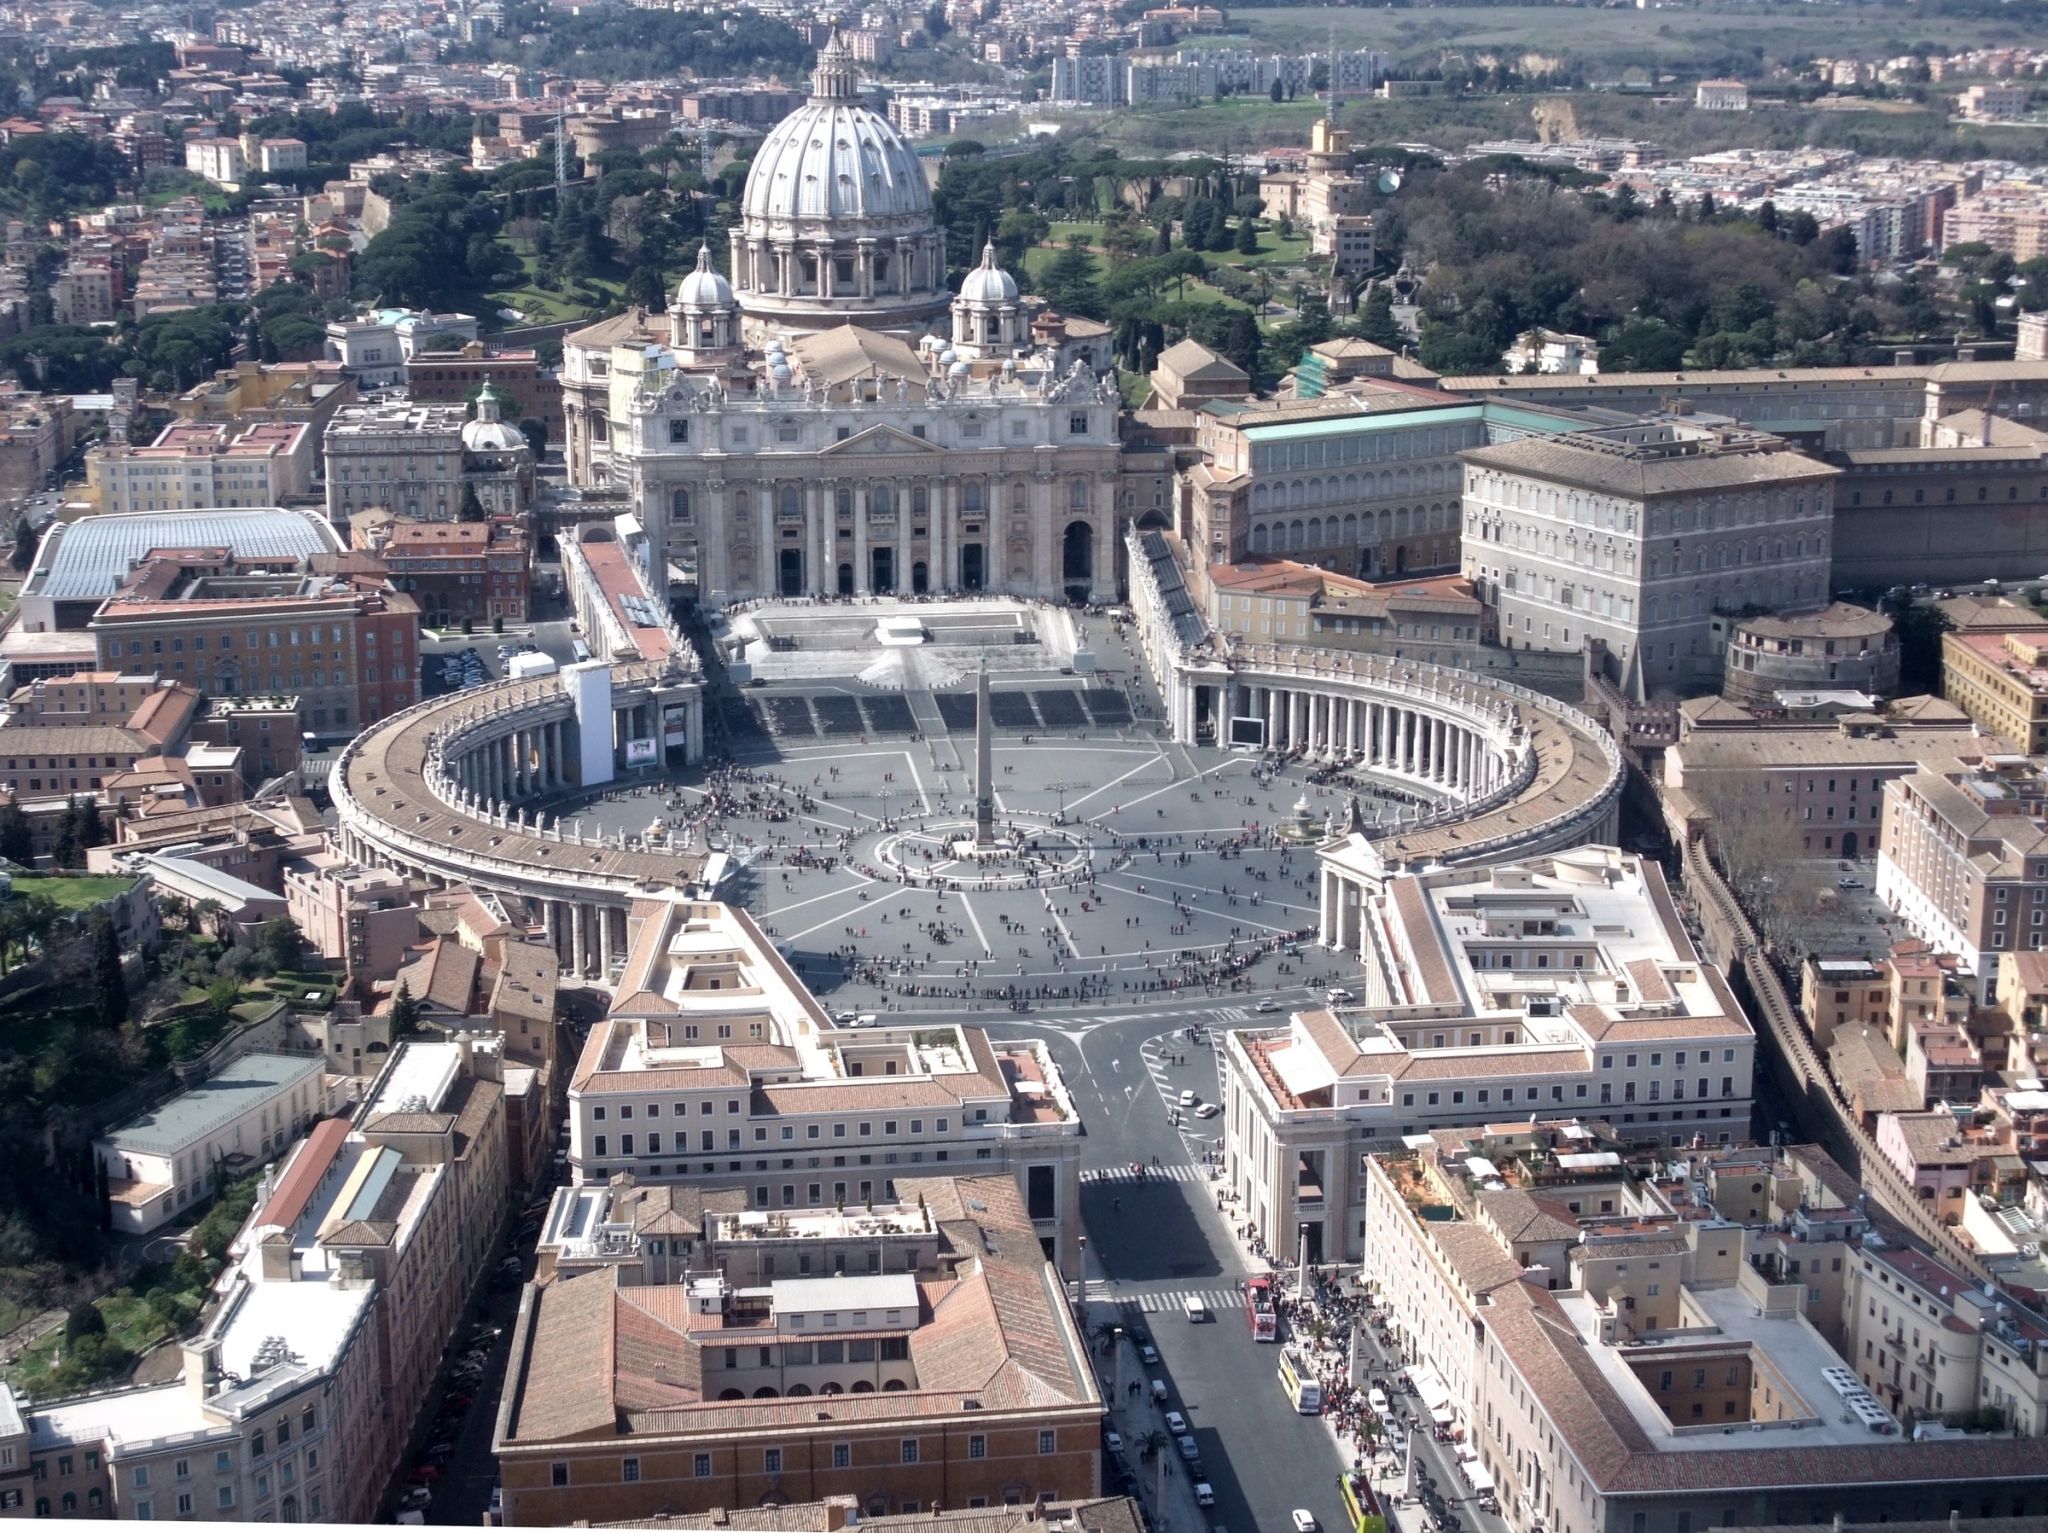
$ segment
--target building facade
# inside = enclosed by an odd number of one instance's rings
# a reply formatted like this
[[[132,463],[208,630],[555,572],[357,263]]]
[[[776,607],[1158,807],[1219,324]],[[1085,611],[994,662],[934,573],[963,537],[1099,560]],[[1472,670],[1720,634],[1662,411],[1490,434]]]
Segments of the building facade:
[[[355,730],[419,700],[418,604],[382,581],[362,583],[276,570],[265,561],[240,561],[209,550],[170,553],[138,568],[120,590],[103,602],[89,625],[103,667],[181,680],[216,697],[287,696],[298,697],[301,719],[310,730]]]
[[[1797,610],[1826,602],[1834,470],[1792,451],[1779,439],[1752,433],[1659,424],[1512,442],[1465,453],[1463,570],[1499,615],[1501,643],[1522,648],[1575,651],[1597,638],[1621,673],[1613,679],[1637,699],[1720,680],[1724,656],[1713,634],[1713,616],[1753,606]]]
[[[171,423],[147,447],[109,442],[86,453],[87,482],[103,511],[116,512],[275,506],[308,493],[313,483],[319,438],[311,424],[280,421],[250,425],[236,432],[228,426],[187,422]]]
[[[627,1171],[642,1181],[687,1181],[744,1188],[750,1207],[763,1210],[821,1209],[891,1199],[896,1176],[916,1167],[1007,1171],[1015,1177],[1030,1223],[1061,1270],[1074,1271],[1079,1262],[1079,1120],[1052,1056],[1035,1047],[994,1049],[979,1028],[839,1030],[746,914],[725,904],[673,904],[647,914],[631,946],[609,1017],[592,1031],[569,1084],[568,1174],[581,1185]]]
[[[1946,771],[1924,768],[1886,783],[1883,846],[1878,859],[1877,894],[1935,951],[1957,955],[1959,977],[1978,1004],[1988,1003],[1994,991],[1998,963],[2003,952],[2040,949],[2048,942],[2048,778],[2025,756],[1989,756]]]
[[[1321,904],[1326,942],[1359,956],[1368,970],[1359,1002],[1297,1012],[1284,1029],[1234,1032],[1225,1047],[1224,1174],[1248,1220],[1278,1252],[1306,1243],[1311,1261],[1358,1260],[1366,1238],[1358,1154],[1368,1145],[1451,1127],[1516,1120],[1538,1114],[1597,1114],[1627,1142],[1728,1144],[1747,1137],[1755,1036],[1720,972],[1697,955],[1655,863],[1596,845],[1516,863],[1389,876],[1378,888],[1361,888],[1325,859]]]
[[[2041,631],[2031,629],[2004,633],[1992,631],[1945,632],[1941,635],[1944,696],[1987,731],[2034,757],[2048,751],[2048,664],[2043,664],[2048,645]]]
[[[1883,698],[1895,692],[1899,677],[1899,650],[1890,619],[1877,611],[1837,602],[1817,611],[1787,615],[1771,614],[1735,619],[1729,640],[1721,695],[1740,705],[1772,707],[1782,691],[1852,691]]]

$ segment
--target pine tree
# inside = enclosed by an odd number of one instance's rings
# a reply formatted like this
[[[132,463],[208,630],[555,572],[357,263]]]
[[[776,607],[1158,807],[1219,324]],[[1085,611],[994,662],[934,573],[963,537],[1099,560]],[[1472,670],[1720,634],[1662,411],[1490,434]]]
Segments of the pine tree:
[[[16,801],[10,799],[0,804],[0,857],[25,867],[33,865],[32,839],[29,826],[24,812]]]
[[[418,1029],[422,1013],[421,1003],[413,996],[407,981],[401,980],[393,1000],[391,1015],[393,1037],[400,1037],[410,1034]]]
[[[111,919],[103,912],[95,911],[89,921],[88,938],[91,945],[90,979],[94,1016],[100,1026],[109,1030],[117,1028],[127,1019],[129,1000],[121,964],[118,942]]]
[[[1386,285],[1376,284],[1369,290],[1357,321],[1357,331],[1360,337],[1374,344],[1398,351],[1406,340],[1394,316],[1391,290]]]
[[[1244,217],[1237,222],[1234,243],[1234,247],[1237,253],[1245,255],[1254,255],[1258,253],[1259,247],[1257,231],[1254,220]]]

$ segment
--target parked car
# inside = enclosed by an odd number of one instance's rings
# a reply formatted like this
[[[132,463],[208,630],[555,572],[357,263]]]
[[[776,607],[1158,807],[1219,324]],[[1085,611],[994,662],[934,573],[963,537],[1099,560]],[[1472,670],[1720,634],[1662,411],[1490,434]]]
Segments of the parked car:
[[[1296,1508],[1291,1513],[1292,1525],[1296,1533],[1319,1533],[1319,1524],[1313,1513],[1305,1509]]]
[[[1177,1410],[1167,1411],[1164,1418],[1166,1427],[1170,1434],[1179,1437],[1186,1435],[1188,1431],[1188,1424],[1183,1414]]]
[[[1203,1507],[1212,1507],[1215,1503],[1215,1495],[1212,1487],[1207,1481],[1202,1481],[1195,1484],[1194,1491],[1198,1506]]]
[[[1140,1346],[1138,1352],[1142,1363],[1149,1367],[1158,1365],[1160,1360],[1159,1354],[1154,1346],[1148,1343]]]
[[[1192,1435],[1179,1435],[1176,1440],[1176,1445],[1182,1459],[1191,1462],[1199,1458],[1199,1446]]]
[[[1119,1453],[1123,1450],[1124,1444],[1120,1433],[1110,1428],[1104,1428],[1103,1439],[1105,1449],[1112,1453]]]
[[[1183,1109],[1193,1108],[1199,1100],[1198,1095],[1191,1089],[1183,1089],[1179,1094],[1178,1105]]]
[[[1216,1116],[1220,1111],[1220,1107],[1214,1103],[1204,1103],[1195,1110],[1195,1116],[1200,1119],[1206,1119]]]
[[[432,1486],[441,1476],[441,1470],[438,1466],[428,1463],[420,1463],[407,1473],[407,1484],[423,1487]]]

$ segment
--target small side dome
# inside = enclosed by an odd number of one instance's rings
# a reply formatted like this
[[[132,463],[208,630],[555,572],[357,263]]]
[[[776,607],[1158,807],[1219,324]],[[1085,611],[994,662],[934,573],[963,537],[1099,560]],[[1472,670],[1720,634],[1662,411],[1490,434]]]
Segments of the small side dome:
[[[965,361],[954,361],[949,370],[949,377],[964,378],[970,376],[970,365]]]
[[[732,287],[713,267],[708,246],[700,244],[695,269],[683,278],[676,292],[676,306],[688,309],[730,309],[735,302]]]
[[[992,242],[985,245],[981,264],[967,274],[960,292],[961,300],[971,304],[1003,305],[1018,302],[1020,289],[1014,278],[996,264],[994,247]]]

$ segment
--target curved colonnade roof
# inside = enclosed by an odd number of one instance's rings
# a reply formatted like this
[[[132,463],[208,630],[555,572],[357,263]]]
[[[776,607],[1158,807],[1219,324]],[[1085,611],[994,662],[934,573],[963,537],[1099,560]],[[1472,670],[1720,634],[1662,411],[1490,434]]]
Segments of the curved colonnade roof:
[[[1554,834],[1558,824],[1597,810],[1619,795],[1625,770],[1618,747],[1590,716],[1567,704],[1497,682],[1480,673],[1449,670],[1434,671],[1466,689],[1466,698],[1407,693],[1386,684],[1393,679],[1372,670],[1304,665],[1273,649],[1237,648],[1227,657],[1238,680],[1314,691],[1319,683],[1335,694],[1353,687],[1453,713],[1489,702],[1505,702],[1536,755],[1533,779],[1510,799],[1465,818],[1372,839],[1376,852],[1388,863],[1459,861],[1491,854],[1490,843],[1539,833]],[[1408,667],[1419,675],[1430,674],[1433,668],[1418,664]],[[1491,717],[1479,715],[1486,728],[1498,727]]]
[[[657,897],[666,892],[686,893],[701,886],[723,860],[723,854],[655,852],[544,837],[515,823],[505,825],[455,810],[432,792],[425,776],[432,736],[484,717],[483,704],[567,702],[558,677],[544,677],[458,693],[395,715],[368,729],[351,744],[336,769],[340,787],[363,813],[407,837],[426,842],[455,859],[475,859],[474,880],[489,887],[511,889],[516,872],[493,870],[486,858],[515,864],[530,877],[559,880],[560,897],[612,894],[615,898]],[[653,678],[649,667],[614,666],[615,692]],[[613,887],[580,889],[571,878],[587,878]],[[389,849],[400,858],[410,855],[395,843]]]

